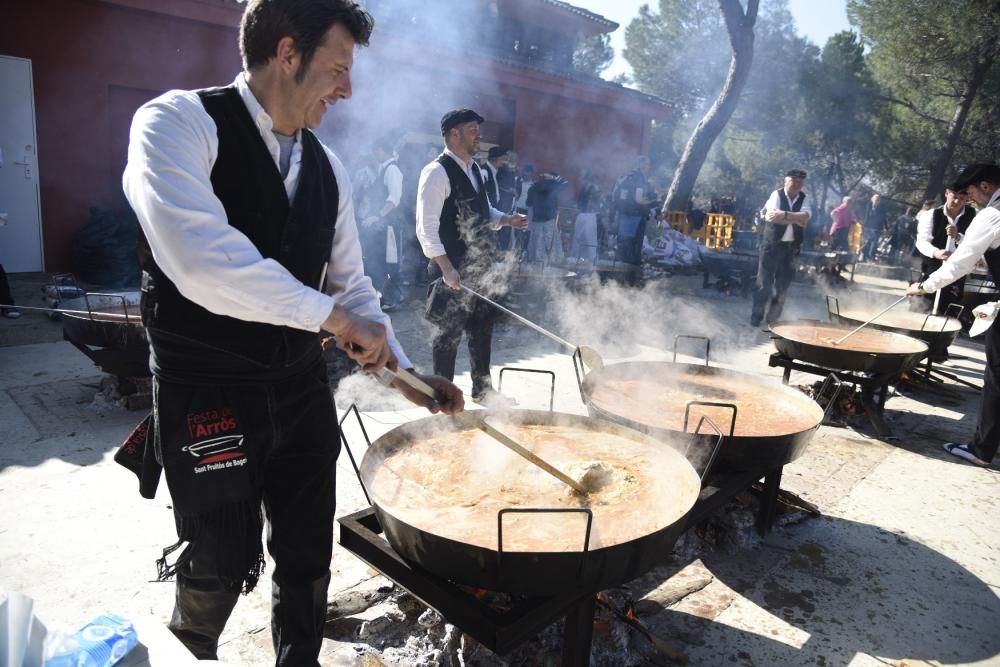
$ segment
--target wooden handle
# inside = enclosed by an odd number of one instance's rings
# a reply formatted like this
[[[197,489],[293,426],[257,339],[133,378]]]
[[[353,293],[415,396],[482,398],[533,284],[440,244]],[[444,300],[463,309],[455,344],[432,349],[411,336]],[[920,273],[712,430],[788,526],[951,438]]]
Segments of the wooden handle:
[[[467,425],[479,429],[508,448],[569,486],[581,494],[587,494],[586,490],[581,484],[553,466],[503,433],[472,412],[463,411],[455,416]],[[401,369],[393,373],[397,378],[429,397],[436,399],[436,393],[433,388],[406,370]]]
[[[519,455],[580,493],[585,495],[588,491],[581,484],[536,455],[489,424],[483,419],[470,412],[462,412],[455,416],[468,425],[479,429]]]

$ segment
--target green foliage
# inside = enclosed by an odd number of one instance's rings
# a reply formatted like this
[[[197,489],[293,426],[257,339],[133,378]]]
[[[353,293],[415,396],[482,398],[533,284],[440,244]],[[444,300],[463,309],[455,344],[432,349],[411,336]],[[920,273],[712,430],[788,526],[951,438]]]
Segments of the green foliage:
[[[877,101],[877,85],[865,62],[864,48],[856,34],[847,31],[832,37],[822,50],[798,35],[785,0],[772,0],[763,2],[757,22],[753,67],[737,110],[713,148],[699,178],[695,196],[702,202],[716,195],[734,195],[746,214],[759,207],[787,169],[794,166],[810,171],[809,188],[815,199],[828,191],[831,198],[846,194],[870,172],[873,163],[880,159],[879,144],[885,131]],[[658,13],[645,6],[627,28],[625,56],[633,68],[635,83],[644,91],[672,102],[676,111],[669,121],[653,126],[650,156],[661,174],[672,171],[687,139],[723,86],[732,53],[717,0],[660,0]]]
[[[597,77],[614,61],[614,50],[610,43],[610,34],[600,34],[580,41],[573,55],[573,65],[575,70],[582,74]]]
[[[877,175],[898,195],[915,202],[930,185],[935,157],[947,150],[949,138],[955,141],[955,151],[943,176],[947,180],[962,164],[973,161],[995,160],[999,157],[997,127],[1000,120],[996,106],[1000,85],[997,62],[1000,27],[1000,4],[995,0],[848,0],[848,15],[858,27],[870,51],[868,61],[875,78],[884,91],[885,114],[890,124],[882,149],[884,154],[893,157],[877,165]],[[968,85],[975,80],[977,66],[988,67],[981,87],[970,96]],[[963,106],[968,107],[964,127],[956,122]]]

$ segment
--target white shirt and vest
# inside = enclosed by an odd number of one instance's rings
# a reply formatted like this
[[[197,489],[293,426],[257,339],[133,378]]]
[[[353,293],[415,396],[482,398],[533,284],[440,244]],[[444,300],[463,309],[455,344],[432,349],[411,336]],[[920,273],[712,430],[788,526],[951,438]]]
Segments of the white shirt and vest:
[[[124,193],[137,215],[158,266],[185,297],[213,313],[243,320],[318,332],[331,310],[338,305],[359,316],[384,324],[390,346],[403,368],[412,366],[395,337],[391,322],[379,307],[378,297],[369,278],[364,275],[349,175],[337,155],[323,146],[340,190],[336,229],[324,285],[304,285],[277,261],[264,257],[246,236],[228,223],[226,213],[212,186],[211,177],[219,146],[216,126],[195,91],[172,90],[143,105],[136,113],[123,180]],[[241,72],[234,83],[278,169],[286,157],[289,169],[283,179],[286,193],[292,201],[298,184],[301,161],[301,144],[298,134],[289,154],[282,156],[280,144],[272,130],[272,120],[253,94]]]

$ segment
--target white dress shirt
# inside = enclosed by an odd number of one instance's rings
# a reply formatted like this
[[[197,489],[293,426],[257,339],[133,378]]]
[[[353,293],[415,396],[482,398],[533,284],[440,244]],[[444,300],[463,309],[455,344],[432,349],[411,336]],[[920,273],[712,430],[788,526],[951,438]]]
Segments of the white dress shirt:
[[[919,252],[926,257],[933,259],[935,258],[934,252],[941,249],[933,246],[933,214],[936,209],[932,209],[928,215],[918,216],[917,235],[915,245]],[[949,224],[957,225],[958,218],[965,214],[966,210],[964,206],[956,217],[948,215],[946,207],[940,207],[948,220]],[[956,242],[961,239],[965,235],[960,235]]]
[[[423,168],[419,179],[416,212],[416,234],[425,255],[429,259],[447,254],[439,237],[440,217],[444,203],[451,193],[451,187],[446,170],[438,161],[434,160]],[[461,166],[476,192],[479,192],[479,184],[471,170],[479,168],[473,160],[466,163],[450,150],[445,148],[444,154]],[[489,216],[494,229],[499,229],[504,214],[490,205]]]
[[[771,194],[764,207],[766,211],[781,211],[780,198],[777,189]],[[794,233],[793,225],[789,222],[780,240],[782,242],[793,242],[795,238]],[[811,208],[808,196],[805,196],[799,213],[806,213],[811,219]],[[785,193],[790,205],[794,204],[795,198],[790,197],[786,191]],[[785,224],[782,220],[776,218],[771,224]]]
[[[1000,200],[1000,189],[993,194],[988,206],[980,210],[967,229],[961,244],[943,265],[920,284],[927,293],[935,292],[973,271],[986,251],[1000,247],[1000,210],[992,206]]]
[[[383,174],[383,184],[386,188],[388,192],[386,200],[392,204],[394,208],[398,207],[401,199],[403,177],[401,171],[395,163],[395,158],[391,158],[380,165],[379,169]]]
[[[355,314],[385,324],[390,345],[402,368],[412,367],[395,337],[390,320],[380,309],[376,292],[364,272],[353,207],[350,177],[340,160],[324,146],[338,185],[339,197],[335,235],[324,285],[304,285],[276,260],[263,257],[251,241],[228,222],[225,209],[213,190],[210,177],[218,152],[217,128],[195,92],[172,90],[140,107],[133,119],[123,186],[127,199],[135,211],[159,268],[177,287],[183,296],[214,313],[245,320],[317,332],[336,304]],[[272,120],[257,100],[240,73],[234,83],[278,169],[280,147],[272,131]],[[290,200],[294,197],[301,168],[301,134],[297,134],[291,157],[291,166],[283,184]]]

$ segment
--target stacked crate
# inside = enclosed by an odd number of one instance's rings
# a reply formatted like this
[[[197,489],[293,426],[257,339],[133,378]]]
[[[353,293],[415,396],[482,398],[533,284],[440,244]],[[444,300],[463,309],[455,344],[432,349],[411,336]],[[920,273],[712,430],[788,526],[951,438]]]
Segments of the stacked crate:
[[[732,236],[734,224],[734,219],[733,215],[718,213],[708,213],[703,228],[699,231],[701,236],[700,238],[708,248],[729,248],[732,244]]]

